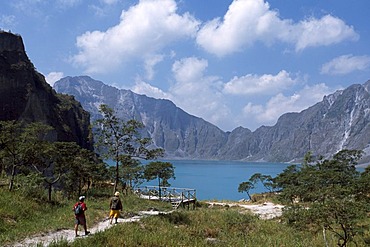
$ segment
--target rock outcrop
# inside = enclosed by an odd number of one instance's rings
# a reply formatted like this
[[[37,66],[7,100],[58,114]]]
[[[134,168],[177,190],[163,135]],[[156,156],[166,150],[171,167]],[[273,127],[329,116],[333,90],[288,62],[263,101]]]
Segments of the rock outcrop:
[[[8,32],[0,31],[0,121],[13,120],[22,121],[26,123],[35,122],[41,122],[49,125],[54,128],[54,133],[51,135],[52,141],[72,141],[87,149],[93,149],[93,144],[89,128],[90,122],[90,114],[82,108],[79,102],[76,101],[73,96],[62,95],[55,92],[50,85],[46,83],[44,76],[36,71],[34,66],[26,54],[23,42],[22,37]]]

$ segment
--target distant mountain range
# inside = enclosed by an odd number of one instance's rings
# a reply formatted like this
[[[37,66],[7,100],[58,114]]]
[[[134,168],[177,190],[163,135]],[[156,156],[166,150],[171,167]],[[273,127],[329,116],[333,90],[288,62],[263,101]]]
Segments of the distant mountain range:
[[[320,102],[298,113],[287,113],[282,115],[274,126],[262,126],[253,132],[246,128],[239,127],[230,132],[224,132],[216,126],[200,118],[187,113],[168,100],[152,98],[134,93],[129,90],[118,89],[86,76],[65,77],[54,84],[54,89],[60,93],[73,95],[91,115],[92,121],[101,117],[98,110],[99,104],[107,104],[117,112],[118,117],[127,120],[133,118],[143,122],[146,127],[146,134],[152,138],[154,146],[165,148],[167,158],[206,159],[218,159],[281,162],[300,162],[309,150],[315,155],[321,155],[328,157],[343,149],[358,149],[367,152],[362,162],[368,162],[370,158],[370,80],[362,85],[356,84],[327,96]]]

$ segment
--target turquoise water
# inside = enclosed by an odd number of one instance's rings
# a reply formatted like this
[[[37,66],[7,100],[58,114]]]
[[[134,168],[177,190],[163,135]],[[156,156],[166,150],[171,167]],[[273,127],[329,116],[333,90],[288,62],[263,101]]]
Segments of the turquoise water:
[[[251,176],[256,173],[260,173],[266,175],[270,175],[273,177],[282,172],[290,164],[280,163],[241,162],[237,161],[210,161],[188,160],[165,160],[172,163],[175,168],[175,179],[170,180],[171,187],[196,189],[197,200],[209,200],[213,199],[222,200],[233,200],[248,199],[247,194],[238,192],[238,188],[239,184],[245,181],[248,181]],[[262,185],[257,185],[256,189],[250,191],[251,194],[267,191]],[[142,184],[144,185],[158,185],[154,181],[152,182]]]
[[[248,199],[247,194],[238,192],[238,188],[239,184],[245,181],[248,181],[251,176],[256,173],[260,173],[264,175],[269,175],[273,177],[282,172],[285,168],[292,164],[282,163],[252,162],[231,161],[175,160],[164,160],[173,164],[175,168],[175,179],[170,180],[171,187],[196,189],[196,195],[198,200],[210,200],[214,199],[221,200],[232,200],[236,201],[242,199]],[[255,189],[250,191],[250,194],[264,192],[266,191],[262,184],[258,184]],[[157,181],[150,181],[141,185],[153,185],[158,186]],[[365,168],[358,168],[359,171],[363,171]],[[111,164],[113,162],[107,162]]]

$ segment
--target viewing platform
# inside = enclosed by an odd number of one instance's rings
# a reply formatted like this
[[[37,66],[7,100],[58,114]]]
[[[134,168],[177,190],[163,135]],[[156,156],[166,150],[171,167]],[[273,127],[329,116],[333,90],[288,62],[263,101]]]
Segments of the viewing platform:
[[[171,203],[174,209],[178,209],[180,206],[190,208],[190,204],[195,210],[196,196],[196,189],[182,188],[169,187],[147,186],[139,187],[134,192],[141,198],[152,200],[157,200],[166,201]]]

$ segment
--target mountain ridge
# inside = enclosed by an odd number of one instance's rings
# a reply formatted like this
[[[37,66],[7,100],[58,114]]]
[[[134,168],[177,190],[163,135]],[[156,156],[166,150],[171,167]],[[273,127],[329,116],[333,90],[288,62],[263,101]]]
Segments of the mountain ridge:
[[[129,90],[118,89],[86,76],[64,77],[53,85],[55,90],[61,93],[72,94],[94,118],[99,117],[97,106],[102,103],[106,104],[115,109],[119,117],[126,119],[134,118],[143,122],[146,127],[146,134],[152,138],[155,146],[164,148],[167,152],[167,156],[171,158],[206,159],[221,159],[255,161],[284,162],[300,162],[304,156],[306,152],[310,151],[315,154],[327,157],[331,156],[341,149],[358,149],[366,151],[365,160],[369,160],[370,128],[370,98],[369,94],[370,80],[363,84],[354,84],[347,88],[326,96],[319,102],[300,112],[282,114],[274,126],[262,126],[253,131],[243,127],[239,127],[229,132],[224,132],[216,126],[198,117],[188,114],[168,100],[151,98],[144,95],[139,95]]]
[[[122,89],[118,89],[86,76],[79,77],[67,77],[63,78],[54,84],[55,90],[61,93],[72,94],[83,105],[84,109],[90,112],[92,120],[96,120],[100,115],[98,108],[99,104],[107,104],[117,112],[117,116],[125,120],[134,119],[143,122],[147,131],[143,134],[152,138],[154,147],[161,147],[165,149],[167,157],[176,158],[195,158],[212,157],[226,139],[227,134],[217,127],[198,117],[192,116],[176,106],[174,103],[166,99],[156,99],[142,95],[136,94],[129,90]]]

